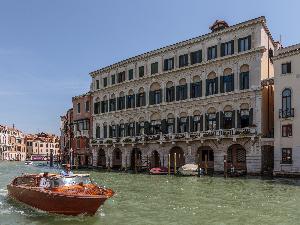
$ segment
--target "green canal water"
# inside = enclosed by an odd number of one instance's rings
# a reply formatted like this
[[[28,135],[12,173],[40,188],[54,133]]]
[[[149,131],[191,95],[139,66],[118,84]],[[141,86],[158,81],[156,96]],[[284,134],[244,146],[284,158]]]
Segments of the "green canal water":
[[[32,173],[44,171],[48,168],[35,166],[26,166],[22,163],[8,162],[0,162],[0,225],[29,224],[73,225],[82,224],[128,224],[132,225],[139,224],[190,224],[213,225],[239,225],[254,224],[259,225],[300,224],[300,180],[276,179],[271,180],[250,177],[244,178],[199,177],[149,176],[151,175],[92,171],[88,171],[93,179],[98,183],[111,188],[116,192],[115,196],[107,201],[98,211],[95,216],[81,216],[77,217],[54,215],[35,210],[8,198],[6,187],[13,177],[22,173]],[[83,173],[87,171],[79,171]]]

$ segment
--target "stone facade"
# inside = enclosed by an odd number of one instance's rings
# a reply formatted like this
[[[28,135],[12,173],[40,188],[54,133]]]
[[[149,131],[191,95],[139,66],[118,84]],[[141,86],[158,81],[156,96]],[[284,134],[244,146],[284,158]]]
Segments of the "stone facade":
[[[262,169],[262,137],[267,136],[272,129],[272,125],[266,124],[263,113],[264,107],[267,103],[261,81],[267,78],[273,77],[273,65],[269,58],[269,52],[274,50],[274,43],[266,25],[265,17],[261,17],[229,27],[224,27],[205,35],[156,50],[131,58],[90,73],[93,79],[91,91],[93,106],[92,122],[93,128],[91,145],[93,153],[93,166],[133,168],[137,162],[142,166],[147,162],[148,166],[167,166],[169,155],[173,166],[175,155],[179,165],[186,163],[208,163],[210,168],[216,171],[224,171],[224,165],[223,160],[226,156],[231,166],[252,173],[260,173]],[[201,52],[201,60],[194,55]]]
[[[275,141],[274,162],[275,166],[274,170],[275,174],[295,174],[300,175],[300,141],[298,138],[300,134],[300,119],[299,115],[300,109],[300,105],[297,100],[297,96],[300,96],[300,44],[295,45],[284,48],[281,48],[275,51],[274,63],[275,73],[275,111],[274,115],[275,125]]]

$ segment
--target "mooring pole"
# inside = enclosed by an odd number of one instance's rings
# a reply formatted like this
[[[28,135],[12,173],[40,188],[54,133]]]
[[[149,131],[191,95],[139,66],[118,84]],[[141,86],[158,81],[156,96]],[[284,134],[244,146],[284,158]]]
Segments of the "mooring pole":
[[[134,154],[135,168],[135,173],[137,173],[137,160],[136,151]]]
[[[168,175],[170,175],[170,154],[168,154]]]
[[[200,177],[200,155],[199,153],[197,158],[198,170],[198,177]]]
[[[224,178],[227,178],[227,155],[224,155]]]
[[[176,168],[177,170],[176,165],[176,153],[174,153],[174,176],[176,173]]]
[[[125,159],[126,159],[125,166],[125,172],[127,172],[127,166],[128,168],[127,162],[128,158],[127,157],[127,153]]]
[[[207,176],[208,168],[207,159],[207,155],[205,155],[205,173]]]

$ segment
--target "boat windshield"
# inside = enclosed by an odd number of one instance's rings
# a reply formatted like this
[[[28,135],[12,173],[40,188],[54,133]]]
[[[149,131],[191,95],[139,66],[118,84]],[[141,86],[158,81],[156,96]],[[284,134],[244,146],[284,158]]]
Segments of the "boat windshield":
[[[75,176],[73,177],[62,177],[57,179],[53,179],[51,183],[52,183],[51,187],[68,186],[82,183],[83,184],[88,184],[92,183],[92,182],[89,176]]]

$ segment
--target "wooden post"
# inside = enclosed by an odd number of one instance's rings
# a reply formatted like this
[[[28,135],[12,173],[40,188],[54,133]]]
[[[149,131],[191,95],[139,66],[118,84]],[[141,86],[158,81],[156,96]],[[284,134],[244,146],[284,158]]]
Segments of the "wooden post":
[[[127,172],[127,166],[128,168],[127,162],[128,158],[127,157],[127,153],[125,159],[126,159],[125,166],[125,172]]]
[[[170,154],[168,154],[168,175],[170,175]]]
[[[135,168],[134,169],[136,174],[137,172],[137,158],[136,151],[135,150],[134,156]]]
[[[177,170],[176,165],[176,153],[174,153],[174,174],[176,174],[176,168]]]
[[[200,155],[199,153],[197,158],[198,170],[198,175],[200,178],[201,173],[200,175]]]
[[[224,178],[227,178],[227,155],[224,155]]]
[[[205,155],[205,174],[207,174],[208,168],[207,155]]]

